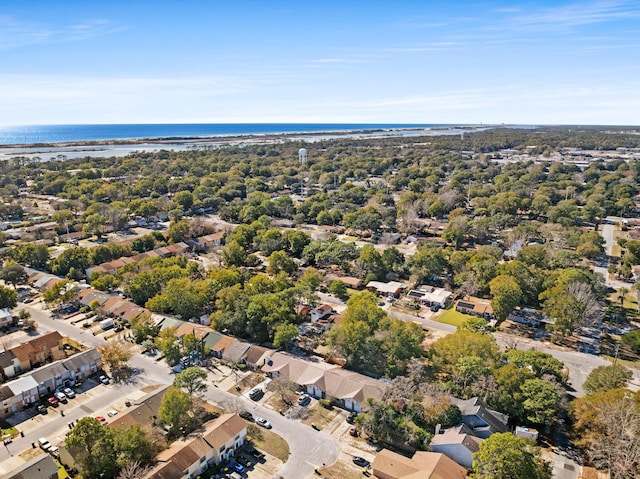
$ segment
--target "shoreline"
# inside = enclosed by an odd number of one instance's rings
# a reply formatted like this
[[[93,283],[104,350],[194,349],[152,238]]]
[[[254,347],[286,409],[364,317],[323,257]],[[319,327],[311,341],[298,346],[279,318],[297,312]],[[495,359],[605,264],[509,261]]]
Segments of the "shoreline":
[[[245,144],[265,144],[277,142],[294,141],[312,142],[338,138],[352,138],[356,139],[444,135],[458,134],[471,131],[481,131],[496,127],[491,125],[473,126],[460,126],[385,128],[269,133],[226,134],[214,135],[137,138],[53,142],[25,144],[0,145],[0,161],[18,157],[26,157],[31,158],[54,154],[65,156],[65,159],[88,157],[125,156],[136,151],[183,150],[194,148],[211,148],[229,146],[241,146]],[[40,158],[41,162],[50,159]]]

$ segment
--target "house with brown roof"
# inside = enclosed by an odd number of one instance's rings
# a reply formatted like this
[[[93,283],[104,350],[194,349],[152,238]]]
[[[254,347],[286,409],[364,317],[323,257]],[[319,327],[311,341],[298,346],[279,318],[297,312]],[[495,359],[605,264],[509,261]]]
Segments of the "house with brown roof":
[[[223,357],[224,352],[234,343],[238,341],[237,339],[229,336],[222,335],[216,343],[211,345],[211,354],[215,357],[219,359]]]
[[[321,319],[325,318],[333,313],[333,308],[329,305],[323,304],[318,306],[311,310],[310,314],[312,322],[316,322]]]
[[[307,393],[318,398],[333,397],[337,402],[338,406],[351,411],[361,411],[368,398],[380,399],[386,388],[386,384],[380,381],[355,372],[343,369],[336,365],[323,362],[300,358],[283,352],[276,352],[266,362],[262,369],[271,377],[284,377],[304,388]]]
[[[55,331],[38,336],[33,339],[12,348],[10,350],[20,362],[23,370],[29,370],[38,364],[42,364],[48,361],[54,361],[62,359],[66,356],[63,349],[63,339],[59,332]]]
[[[174,442],[171,447],[161,452],[157,457],[157,465],[142,479],[193,479],[199,476],[212,466],[229,459],[235,455],[236,450],[244,444],[246,439],[246,424],[236,413],[226,413],[202,426],[205,432],[192,435]]]
[[[477,452],[483,439],[472,435],[472,431],[463,424],[456,427],[441,430],[438,424],[436,428],[436,433],[431,440],[429,448],[432,452],[437,452],[442,453],[459,464],[467,468],[472,468],[472,455]]]
[[[453,461],[443,454],[432,452],[418,451],[410,458],[404,456],[386,449],[382,449],[377,455],[372,464],[372,471],[374,476],[380,479],[463,479],[467,477],[467,470]]]
[[[81,352],[61,361],[63,365],[69,372],[69,379],[76,381],[81,381],[96,373],[102,367],[102,359],[97,350],[92,348]]]
[[[255,345],[251,345],[247,351],[245,358],[245,362],[250,369],[255,370],[261,368],[265,364],[266,360],[272,356],[276,351],[272,349],[261,346]]]
[[[471,300],[464,299],[466,300],[459,300],[456,304],[456,310],[462,313],[484,318],[487,319],[492,319],[494,316],[493,309],[489,301],[483,301],[475,299],[469,299]]]

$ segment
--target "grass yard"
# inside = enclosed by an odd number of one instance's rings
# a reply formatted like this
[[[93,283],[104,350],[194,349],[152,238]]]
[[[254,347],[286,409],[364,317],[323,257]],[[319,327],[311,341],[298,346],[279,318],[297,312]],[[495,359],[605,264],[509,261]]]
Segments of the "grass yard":
[[[439,316],[434,317],[435,320],[439,322],[456,326],[460,326],[464,321],[473,317],[459,312],[452,308],[447,310]]]
[[[303,423],[309,425],[315,424],[317,428],[321,430],[325,427],[334,419],[337,413],[336,409],[329,410],[320,405],[317,401],[314,401],[314,405],[309,410],[309,415],[305,418],[300,421]]]
[[[338,461],[332,465],[327,467],[323,467],[319,468],[320,475],[325,478],[330,479],[359,479],[363,477],[362,471],[354,471],[353,466],[341,461]]]
[[[289,445],[282,437],[275,433],[250,423],[247,428],[247,437],[253,444],[255,448],[279,459],[284,462],[287,462],[290,452]]]

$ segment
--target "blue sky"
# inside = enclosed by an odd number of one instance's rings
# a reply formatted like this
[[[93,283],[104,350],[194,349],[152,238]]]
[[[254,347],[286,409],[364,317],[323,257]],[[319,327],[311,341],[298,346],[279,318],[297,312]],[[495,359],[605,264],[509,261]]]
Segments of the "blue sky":
[[[640,124],[640,1],[539,2],[334,1],[198,1],[92,0],[36,1],[0,1],[0,125],[106,123],[269,122],[486,123],[555,124]]]

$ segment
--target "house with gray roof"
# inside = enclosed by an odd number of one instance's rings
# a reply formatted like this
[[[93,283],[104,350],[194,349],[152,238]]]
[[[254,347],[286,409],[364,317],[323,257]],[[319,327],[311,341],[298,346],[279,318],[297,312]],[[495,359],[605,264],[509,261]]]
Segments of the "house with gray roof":
[[[11,475],[7,476],[7,479],[57,479],[59,468],[50,455],[46,454],[47,455],[39,455],[33,459],[23,464],[17,469],[11,472]]]
[[[462,422],[472,431],[474,435],[483,438],[487,438],[494,433],[508,432],[508,416],[497,411],[491,409],[478,397],[474,397],[467,400],[452,398],[452,404],[456,405],[460,410],[462,415]]]
[[[14,353],[10,350],[6,350],[0,353],[0,374],[4,380],[14,377],[19,374],[23,371],[21,362]]]
[[[62,387],[65,380],[70,379],[71,376],[69,370],[59,361],[44,366],[31,372],[30,375],[38,384],[38,392],[40,396],[51,394],[58,388]]]
[[[11,391],[11,396],[7,391],[3,389],[2,400],[0,411],[0,415],[4,417],[8,416],[24,408],[28,404],[33,404],[39,399],[38,390],[38,384],[35,379],[30,376],[24,376],[9,382],[3,385]]]
[[[83,380],[95,373],[101,368],[102,362],[100,355],[96,349],[90,349],[76,354],[60,362],[69,372],[70,379],[74,381]]]

